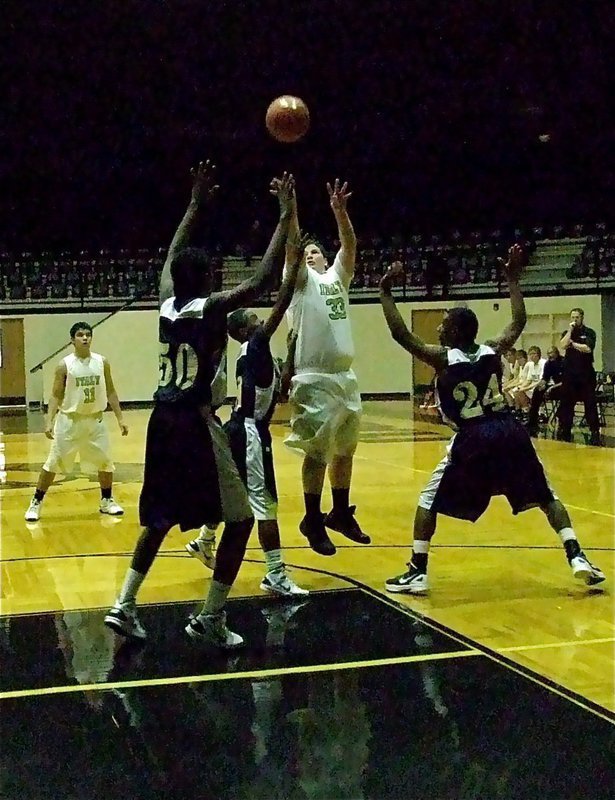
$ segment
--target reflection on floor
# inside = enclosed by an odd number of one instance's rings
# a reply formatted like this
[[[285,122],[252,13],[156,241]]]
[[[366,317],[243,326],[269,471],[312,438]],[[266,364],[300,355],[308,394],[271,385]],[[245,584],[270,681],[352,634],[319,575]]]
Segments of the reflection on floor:
[[[0,641],[3,667],[0,697],[0,797],[4,800],[150,800],[183,798],[227,800],[368,800],[426,798],[607,798],[613,784],[615,727],[562,696],[553,693],[360,590],[317,593],[300,607],[245,598],[229,604],[229,622],[250,638],[246,650],[227,656],[196,647],[182,632],[191,604],[166,605],[142,609],[151,638],[143,648],[125,647],[102,625],[102,610],[3,619]],[[408,662],[372,665],[374,660],[404,659]],[[113,689],[84,688],[109,681]],[[10,696],[11,690],[24,690],[22,697]]]

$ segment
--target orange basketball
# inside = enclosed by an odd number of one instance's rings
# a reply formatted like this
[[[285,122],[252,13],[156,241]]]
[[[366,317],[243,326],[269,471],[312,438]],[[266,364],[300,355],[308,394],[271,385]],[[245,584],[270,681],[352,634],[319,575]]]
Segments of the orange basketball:
[[[269,105],[266,115],[266,126],[270,134],[279,142],[290,143],[297,141],[305,135],[309,127],[310,117],[306,104],[299,97],[284,95],[277,98]]]

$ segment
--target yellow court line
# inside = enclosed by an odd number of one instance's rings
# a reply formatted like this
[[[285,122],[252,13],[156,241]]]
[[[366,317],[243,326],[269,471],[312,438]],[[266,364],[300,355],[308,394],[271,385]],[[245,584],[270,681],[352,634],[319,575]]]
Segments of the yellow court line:
[[[528,673],[508,661],[503,662],[498,659],[498,652],[504,653],[493,648],[482,652],[485,657],[549,691],[561,697],[607,721],[614,725],[613,717],[608,715],[609,711],[605,707],[606,715],[592,706],[585,703],[582,696],[575,697],[559,689],[557,685],[549,678],[534,671]],[[429,625],[429,618],[424,618],[407,606],[395,603],[388,598],[373,590],[371,596],[381,600],[384,604],[397,609],[407,616],[417,619],[425,624],[436,629],[440,633],[460,642],[455,636],[438,628],[435,619],[434,624]],[[537,648],[537,646],[527,645],[525,649]],[[589,698],[584,698],[591,704]],[[489,648],[488,644],[482,646]],[[567,690],[574,693],[573,689]],[[478,646],[482,644],[477,641]]]
[[[182,676],[77,685],[43,687],[0,692],[0,700],[28,697],[64,694],[79,692],[180,685],[184,684],[210,682],[223,680],[260,679],[297,674],[337,671],[423,662],[480,656],[485,655],[477,650],[462,650],[460,651],[385,658],[354,662],[343,662],[328,664],[307,665],[296,667],[282,667],[270,669],[202,675]]]
[[[493,648],[498,652],[504,653],[509,652],[520,652],[532,650],[555,648],[574,646],[581,646],[594,644],[611,643],[615,643],[615,637],[600,638],[587,640],[579,640],[563,642],[557,642],[528,645],[522,645],[506,647],[501,647]]]
[[[609,517],[611,518],[615,518],[615,514],[607,512],[599,511],[582,507],[577,506],[569,503],[565,503],[566,507],[592,514]]]

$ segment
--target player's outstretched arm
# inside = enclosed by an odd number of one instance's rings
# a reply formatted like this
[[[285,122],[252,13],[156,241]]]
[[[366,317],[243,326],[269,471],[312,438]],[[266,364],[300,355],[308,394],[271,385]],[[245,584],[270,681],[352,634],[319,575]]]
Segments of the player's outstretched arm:
[[[104,364],[104,376],[108,402],[116,417],[122,436],[128,435],[128,427],[124,421],[118,394],[114,385],[109,361],[105,357]]]
[[[404,274],[401,262],[394,262],[380,281],[380,300],[388,327],[394,340],[414,356],[438,370],[442,369],[447,363],[446,349],[442,346],[427,344],[419,337],[409,331],[397,307],[391,291],[395,281]]]
[[[294,192],[294,177],[290,174],[284,173],[282,178],[274,178],[270,185],[270,192],[278,198],[280,209],[280,217],[275,231],[265,254],[259,266],[253,275],[233,289],[212,294],[211,301],[221,305],[227,313],[247,305],[261,294],[267,286],[272,285],[275,279],[279,279],[283,266],[283,256],[285,244],[287,239],[292,212],[292,200]]]
[[[276,302],[268,318],[263,325],[263,331],[268,337],[272,336],[279,326],[291,302],[297,283],[299,273],[301,269],[301,254],[299,245],[291,246],[292,260],[289,260],[289,246],[287,240],[286,255],[286,262],[282,284],[278,293]],[[289,231],[288,239],[293,238],[293,231]]]
[[[524,268],[524,256],[522,248],[515,244],[508,250],[508,262],[499,259],[508,282],[511,306],[512,319],[510,323],[495,340],[489,342],[499,354],[503,354],[512,347],[521,334],[525,326],[527,319],[525,304],[519,283],[519,280]]]
[[[348,191],[347,181],[342,184],[336,177],[333,186],[327,182],[327,189],[330,200],[330,204],[336,220],[341,247],[340,252],[340,258],[342,267],[350,282],[354,274],[357,244],[356,236],[347,209],[347,202],[352,193]]]
[[[171,242],[160,279],[159,294],[159,301],[161,305],[167,299],[174,294],[173,283],[171,275],[171,264],[176,254],[189,245],[197,223],[201,216],[201,210],[205,203],[212,198],[219,187],[214,181],[215,166],[208,161],[198,163],[197,167],[189,170],[192,177],[192,188],[190,202]]]
[[[307,267],[303,260],[304,242],[302,238],[298,217],[297,197],[296,190],[293,194],[291,216],[285,254],[285,270],[296,261],[298,262],[298,271],[295,284],[295,288],[301,288],[305,285],[307,278]]]

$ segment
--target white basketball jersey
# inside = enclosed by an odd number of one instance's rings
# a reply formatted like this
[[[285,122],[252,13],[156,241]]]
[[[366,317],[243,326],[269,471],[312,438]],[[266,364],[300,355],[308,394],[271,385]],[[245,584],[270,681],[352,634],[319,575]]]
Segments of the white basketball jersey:
[[[327,373],[343,372],[350,369],[354,355],[354,349],[349,312],[349,280],[341,265],[340,253],[338,253],[332,265],[323,275],[308,267],[306,284],[302,288],[295,291],[289,310],[293,329],[297,335],[295,362],[295,371],[311,371]]]
[[[73,354],[66,356],[63,360],[66,366],[67,372],[65,392],[61,410],[66,413],[76,413],[86,415],[95,414],[105,410],[107,406],[107,394],[104,373],[104,360],[102,355],[91,352],[88,358],[80,358]]]

